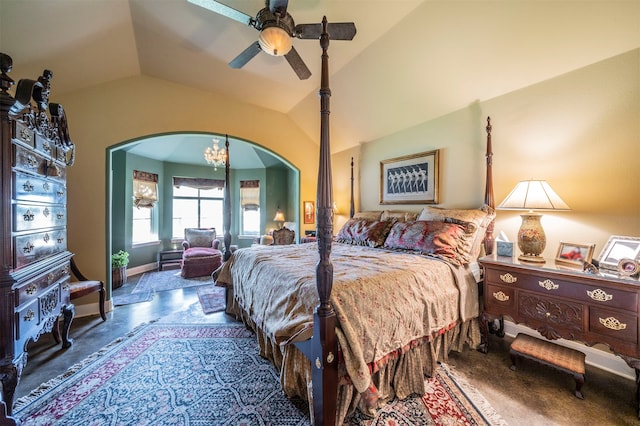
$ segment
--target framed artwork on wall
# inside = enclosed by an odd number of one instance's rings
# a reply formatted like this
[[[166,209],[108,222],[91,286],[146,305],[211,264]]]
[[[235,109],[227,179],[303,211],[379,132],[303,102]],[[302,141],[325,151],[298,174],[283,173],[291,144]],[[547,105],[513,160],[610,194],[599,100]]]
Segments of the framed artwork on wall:
[[[595,244],[584,244],[565,242],[560,242],[555,260],[556,263],[572,266],[578,268],[582,268],[585,262],[590,263],[592,259]]]
[[[313,201],[304,201],[303,203],[304,219],[304,224],[311,224],[315,223],[315,206]]]
[[[602,269],[606,269],[612,271],[618,271],[619,263],[624,259],[629,259],[636,262],[640,261],[640,237],[622,236],[610,236],[609,239],[598,257],[599,267]]]
[[[439,150],[435,150],[386,160],[380,162],[380,204],[434,204],[438,203]]]

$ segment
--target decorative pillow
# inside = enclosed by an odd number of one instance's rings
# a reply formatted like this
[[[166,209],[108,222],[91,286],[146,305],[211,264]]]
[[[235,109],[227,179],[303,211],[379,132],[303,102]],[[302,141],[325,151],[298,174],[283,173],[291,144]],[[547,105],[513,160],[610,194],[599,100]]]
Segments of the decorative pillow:
[[[336,238],[338,242],[375,247],[382,246],[391,228],[395,222],[394,220],[378,221],[380,220],[371,220],[356,218],[352,218],[347,221],[340,231]]]
[[[380,211],[364,211],[362,212],[356,212],[353,217],[353,219],[363,219],[374,220],[376,221],[381,219],[381,216],[382,212]]]
[[[482,249],[482,245],[488,225],[495,219],[495,210],[485,204],[481,209],[446,209],[430,206],[425,206],[417,220],[423,220],[432,221],[437,220],[445,222],[458,223],[466,226],[465,233],[463,237],[464,245],[468,251],[468,255],[470,259],[475,260],[480,254]]]
[[[185,228],[185,239],[191,247],[212,247],[212,244],[216,237],[215,229],[205,229]]]
[[[393,225],[384,244],[384,248],[402,249],[419,251],[424,254],[431,254],[458,265],[469,263],[469,259],[465,252],[458,250],[458,244],[464,232],[464,228],[462,225],[440,221],[410,221],[408,222],[399,222]]]
[[[417,218],[419,213],[414,212],[398,211],[394,211],[384,210],[381,215],[380,220],[386,220],[394,218],[399,222],[410,221],[415,221]]]

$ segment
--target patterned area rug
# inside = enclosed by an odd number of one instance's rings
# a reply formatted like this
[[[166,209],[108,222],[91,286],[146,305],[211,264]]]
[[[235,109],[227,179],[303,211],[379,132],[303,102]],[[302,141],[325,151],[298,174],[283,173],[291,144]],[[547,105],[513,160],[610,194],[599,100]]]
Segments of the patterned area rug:
[[[67,372],[15,402],[14,414],[24,425],[187,425],[309,425],[307,403],[288,400],[280,389],[278,373],[271,364],[259,356],[255,335],[239,324],[182,324],[166,323],[161,320],[140,327],[73,367]],[[429,391],[425,396],[392,403],[375,419],[350,418],[348,424],[368,425],[503,424],[485,400],[444,366],[429,382]]]
[[[208,314],[223,311],[225,308],[225,289],[212,284],[210,285],[200,286],[196,288],[199,301],[205,314]]]
[[[213,283],[212,278],[208,275],[201,277],[187,279],[180,276],[181,271],[176,269],[156,272],[147,272],[142,275],[132,293],[147,292],[147,291],[156,292],[199,286],[204,285],[209,283]]]

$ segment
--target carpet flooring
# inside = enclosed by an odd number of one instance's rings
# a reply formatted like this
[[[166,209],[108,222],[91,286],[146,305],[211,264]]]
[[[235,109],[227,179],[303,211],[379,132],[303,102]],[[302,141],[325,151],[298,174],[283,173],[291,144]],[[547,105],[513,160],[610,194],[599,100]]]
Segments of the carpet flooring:
[[[170,425],[181,424],[204,425],[308,425],[309,419],[306,402],[287,399],[280,388],[278,373],[270,363],[259,356],[255,335],[240,324],[190,324],[176,323],[160,320],[141,326],[72,367],[64,374],[48,382],[15,402],[14,415],[25,425]],[[482,396],[450,368],[444,366],[427,382],[429,391],[423,396],[393,402],[376,419],[350,418],[346,424],[355,425],[505,424]]]
[[[210,276],[206,276],[187,279],[181,277],[180,270],[174,269],[156,272],[148,272],[143,274],[132,291],[126,294],[118,294],[113,297],[113,305],[120,306],[151,301],[155,292],[175,290],[176,289],[201,286],[213,283]]]

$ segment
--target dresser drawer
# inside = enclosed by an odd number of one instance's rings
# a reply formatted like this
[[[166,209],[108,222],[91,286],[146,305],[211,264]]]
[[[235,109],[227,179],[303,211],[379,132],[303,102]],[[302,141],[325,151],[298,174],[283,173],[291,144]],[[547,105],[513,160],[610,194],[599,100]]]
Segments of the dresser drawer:
[[[14,183],[13,194],[15,201],[26,201],[59,204],[66,204],[66,187],[62,182],[51,181],[41,177],[25,173],[14,171]]]
[[[14,252],[15,260],[14,268],[17,269],[43,259],[54,254],[67,250],[66,228],[54,230],[22,235],[14,237]]]
[[[619,308],[635,312],[638,305],[638,296],[637,292],[614,289],[604,289],[595,285],[591,285],[561,278],[562,277],[539,275],[517,271],[502,272],[502,271],[491,269],[487,271],[487,281],[491,283],[498,283],[502,285],[509,284],[521,289],[546,294],[551,296],[571,298],[580,301],[602,304],[604,306]]]
[[[21,340],[26,341],[27,338],[33,335],[37,332],[39,323],[38,310],[38,300],[36,299],[17,310],[15,314],[16,318],[16,340]]]
[[[44,156],[37,152],[20,145],[15,144],[13,145],[14,153],[14,160],[13,164],[14,168],[24,171],[53,179],[62,182],[66,181],[66,169],[63,163],[58,162]]]
[[[17,232],[56,227],[62,227],[66,226],[66,208],[63,206],[59,206],[27,204],[14,204],[14,231]]]
[[[35,133],[35,143],[34,147],[36,151],[40,152],[42,154],[46,157],[51,158],[56,158],[55,151],[55,144],[50,140],[38,133]]]
[[[638,319],[637,315],[633,315],[610,310],[609,309],[593,306],[589,308],[589,332],[598,334],[615,338],[619,340],[636,344],[638,343]]]
[[[489,284],[484,288],[485,296],[485,308],[487,311],[496,315],[507,314],[507,315],[515,312],[516,305],[515,292],[513,288],[505,286],[497,286]]]
[[[68,261],[57,267],[47,273],[41,274],[34,278],[19,284],[15,289],[16,298],[15,302],[15,306],[18,307],[27,303],[41,295],[48,288],[57,283],[62,282],[63,287],[67,287],[66,290],[68,294],[68,283],[70,280],[69,273],[70,269]]]
[[[34,147],[35,141],[35,134],[33,129],[29,128],[25,122],[19,121],[13,121],[13,133],[12,138],[31,147]]]
[[[586,307],[582,304],[538,294],[524,291],[518,291],[518,313],[520,318],[526,321],[529,319],[551,326],[564,329],[573,333],[585,333],[585,329]]]

